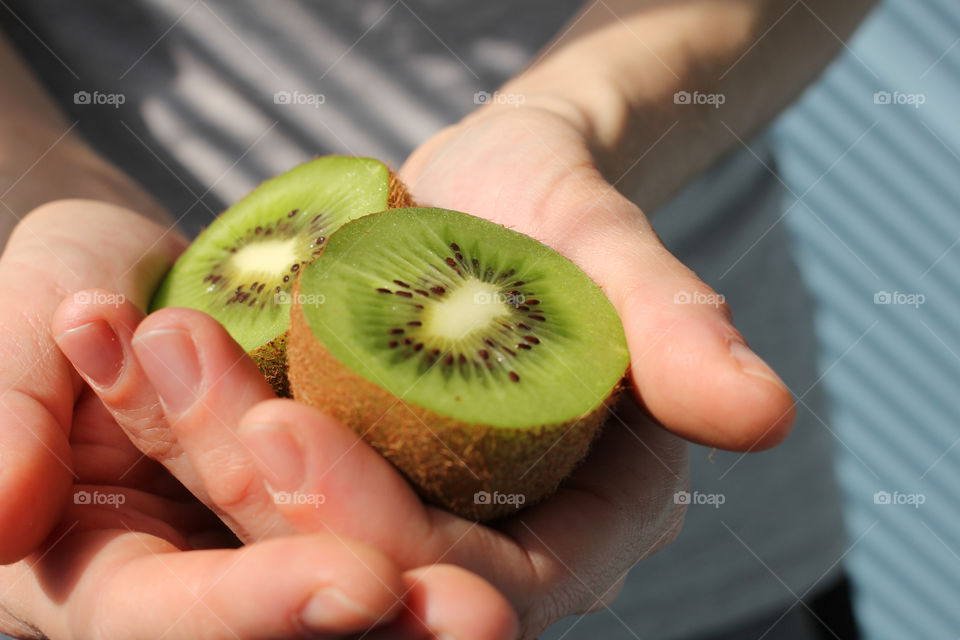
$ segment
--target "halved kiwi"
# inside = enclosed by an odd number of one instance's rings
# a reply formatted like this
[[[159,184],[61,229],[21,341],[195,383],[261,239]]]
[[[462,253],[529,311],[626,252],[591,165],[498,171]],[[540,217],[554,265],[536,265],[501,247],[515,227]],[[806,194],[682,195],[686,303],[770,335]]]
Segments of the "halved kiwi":
[[[203,231],[175,263],[152,300],[151,310],[174,306],[196,308],[216,318],[239,344],[252,355],[279,395],[289,395],[284,357],[286,334],[289,323],[290,295],[298,271],[322,252],[326,239],[346,221],[387,208],[413,204],[403,186],[380,161],[365,158],[326,156],[311,161],[266,181],[219,216],[212,225]]]
[[[369,215],[346,224],[330,239],[321,258],[302,269],[293,297],[288,353],[291,387],[295,398],[323,410],[353,428],[399,468],[428,500],[470,518],[486,520],[502,516],[548,496],[585,455],[621,385],[629,360],[623,329],[614,308],[597,285],[568,259],[529,237],[477,217],[442,209],[408,208]]]

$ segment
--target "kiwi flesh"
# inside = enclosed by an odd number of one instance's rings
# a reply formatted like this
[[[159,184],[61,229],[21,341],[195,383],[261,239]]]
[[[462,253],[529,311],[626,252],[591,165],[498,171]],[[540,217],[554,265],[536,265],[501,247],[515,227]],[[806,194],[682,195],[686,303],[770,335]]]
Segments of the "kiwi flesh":
[[[293,397],[320,409],[354,429],[403,472],[425,499],[471,519],[490,521],[546,498],[585,456],[621,386],[629,361],[623,329],[615,310],[600,288],[569,260],[527,236],[471,215],[441,209],[409,208],[376,213],[347,223],[330,239],[321,258],[302,269],[295,291],[287,354]]]
[[[379,210],[412,204],[406,189],[384,164],[374,159],[325,155],[268,180],[225,211],[199,235],[173,266],[152,300],[151,310],[173,306],[200,309],[217,319],[256,362],[279,396],[289,396],[285,353],[291,294],[298,270],[321,254],[327,238],[347,221]]]

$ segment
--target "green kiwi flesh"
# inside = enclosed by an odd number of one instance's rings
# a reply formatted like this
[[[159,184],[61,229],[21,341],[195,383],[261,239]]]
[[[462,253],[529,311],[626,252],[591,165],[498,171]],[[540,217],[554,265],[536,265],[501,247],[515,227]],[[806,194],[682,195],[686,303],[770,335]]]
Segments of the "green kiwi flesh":
[[[187,307],[204,311],[218,320],[238,343],[254,357],[279,394],[287,395],[283,339],[289,324],[290,295],[299,270],[321,254],[327,238],[345,222],[388,207],[394,182],[387,167],[379,161],[365,158],[327,156],[312,160],[264,182],[245,197],[230,207],[199,235],[173,266],[153,298],[151,310],[167,307]]]
[[[346,223],[329,241],[321,258],[303,269],[295,298],[288,352],[293,397],[323,409],[359,432],[407,475],[425,497],[463,515],[478,519],[496,518],[516,509],[518,499],[506,505],[477,502],[475,492],[524,495],[519,504],[530,504],[549,494],[583,457],[619,388],[630,361],[623,330],[614,308],[599,287],[568,259],[529,237],[477,217],[443,209],[413,208],[389,210]]]

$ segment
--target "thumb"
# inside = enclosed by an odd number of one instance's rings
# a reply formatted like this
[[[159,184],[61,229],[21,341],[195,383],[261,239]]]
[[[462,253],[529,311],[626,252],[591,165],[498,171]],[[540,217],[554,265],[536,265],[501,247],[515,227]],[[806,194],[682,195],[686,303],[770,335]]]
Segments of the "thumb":
[[[796,416],[790,391],[768,365],[752,351],[734,325],[726,302],[666,249],[639,208],[621,195],[597,174],[559,188],[551,202],[550,222],[542,228],[541,238],[575,262],[603,288],[621,316],[631,356],[631,378],[639,400],[659,422],[683,438],[709,446],[735,450],[753,450],[773,447],[787,436]]]

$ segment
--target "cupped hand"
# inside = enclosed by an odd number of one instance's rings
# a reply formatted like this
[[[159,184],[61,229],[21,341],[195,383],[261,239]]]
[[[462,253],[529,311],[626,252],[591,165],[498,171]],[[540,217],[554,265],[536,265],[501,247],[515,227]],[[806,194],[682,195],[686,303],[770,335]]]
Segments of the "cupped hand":
[[[131,333],[141,316],[136,307],[83,304],[70,299],[61,306],[54,319],[61,347],[138,446],[162,463],[224,520],[245,543],[281,536],[321,532],[357,539],[383,552],[404,570],[444,563],[457,566],[481,576],[505,595],[520,618],[520,637],[530,638],[564,615],[593,610],[610,603],[630,566],[666,545],[678,532],[684,511],[673,495],[687,486],[686,451],[682,441],[652,423],[635,405],[624,406],[583,465],[550,500],[486,527],[423,504],[398,471],[350,429],[295,401],[276,399],[254,363],[213,318],[189,309],[165,309],[150,315]],[[517,637],[512,615],[489,605],[481,616],[477,610],[487,584],[478,582],[454,605],[445,609],[447,634],[461,640]],[[122,345],[112,366],[123,373],[102,387],[88,375],[109,360],[107,342],[115,339]],[[111,327],[116,335],[75,330],[93,322]]]
[[[81,397],[82,383],[54,343],[49,319],[66,294],[93,287],[104,287],[143,307],[160,279],[186,243],[183,238],[123,208],[92,200],[61,200],[36,208],[15,228],[0,259],[0,352],[4,361],[0,376],[0,521],[8,525],[0,528],[0,563],[14,562],[37,547],[59,520],[75,480],[69,438]]]
[[[65,295],[76,304],[139,311],[186,241],[126,209],[100,202],[76,200],[50,203],[29,214],[13,233],[0,263],[0,339],[6,363],[0,376],[0,545],[0,630],[16,636],[60,639],[213,638],[350,637],[376,627],[413,635],[447,630],[447,611],[456,611],[464,591],[473,594],[475,614],[513,624],[509,606],[491,586],[460,568],[445,566],[404,570],[382,553],[343,535],[316,532],[238,547],[236,537],[164,468],[136,449],[128,435],[150,430],[150,407],[123,415],[123,422],[138,429],[126,432],[58,350],[49,320]],[[67,343],[85,334],[101,336],[98,366],[87,373],[92,383],[105,386],[124,375],[117,353],[120,341],[103,333],[104,325],[83,323],[55,339]],[[178,445],[157,428],[150,451],[176,457]],[[92,285],[110,290],[78,291]]]

